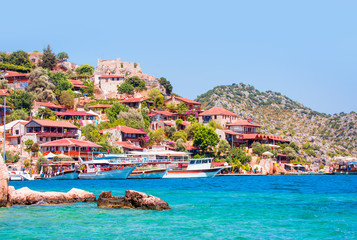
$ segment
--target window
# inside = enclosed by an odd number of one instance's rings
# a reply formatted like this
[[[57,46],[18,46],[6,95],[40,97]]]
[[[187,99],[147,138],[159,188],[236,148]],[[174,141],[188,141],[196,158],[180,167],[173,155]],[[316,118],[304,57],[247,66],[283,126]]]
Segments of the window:
[[[195,164],[195,160],[191,160],[190,163],[191,164]]]
[[[18,135],[19,134],[19,130],[15,130],[15,134]]]
[[[214,115],[214,119],[217,119],[217,115]]]
[[[198,160],[197,159],[196,164],[201,164],[202,162],[202,160]]]
[[[203,162],[201,163],[207,163],[209,161],[206,159],[201,161]]]

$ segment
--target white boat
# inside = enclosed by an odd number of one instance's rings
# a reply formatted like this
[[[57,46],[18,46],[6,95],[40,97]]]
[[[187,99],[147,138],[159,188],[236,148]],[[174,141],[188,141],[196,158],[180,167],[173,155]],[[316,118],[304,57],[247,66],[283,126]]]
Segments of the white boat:
[[[134,170],[137,165],[132,163],[121,160],[120,162],[111,160],[109,161],[104,158],[85,162],[82,162],[83,170],[79,175],[79,179],[92,180],[107,180],[126,179]]]
[[[188,164],[180,163],[179,162],[177,168],[171,169],[167,171],[163,178],[212,178],[222,170],[228,167],[229,166],[219,167],[217,168],[211,167],[212,162],[212,158],[206,158],[202,159],[191,159]]]
[[[29,181],[34,180],[34,175],[33,175],[29,173],[25,170],[24,169],[20,171],[19,171],[15,168],[10,169],[8,170],[9,176],[9,180],[12,181]]]
[[[44,175],[43,174],[42,179],[47,180],[74,180],[78,179],[79,175],[79,171],[77,170],[67,170],[63,172],[61,172],[59,173],[52,176],[53,175]]]

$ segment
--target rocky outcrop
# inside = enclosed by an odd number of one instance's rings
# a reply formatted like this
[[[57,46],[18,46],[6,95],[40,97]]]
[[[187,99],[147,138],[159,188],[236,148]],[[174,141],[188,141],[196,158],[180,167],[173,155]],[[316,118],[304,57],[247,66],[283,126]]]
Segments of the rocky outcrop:
[[[4,207],[7,206],[8,192],[8,184],[9,178],[7,169],[2,156],[0,154],[0,207]]]
[[[34,191],[26,187],[17,190],[16,191],[14,187],[10,186],[8,193],[8,205],[21,205],[44,204],[58,204],[80,202],[95,202],[96,198],[94,194],[80,189],[72,188],[69,192],[65,193],[61,192],[42,192]]]
[[[111,191],[103,191],[100,195],[97,202],[97,206],[103,208],[135,208],[155,210],[169,210],[170,208],[167,202],[166,202],[161,199],[154,196],[132,190],[127,190],[124,197],[118,197],[112,196]]]

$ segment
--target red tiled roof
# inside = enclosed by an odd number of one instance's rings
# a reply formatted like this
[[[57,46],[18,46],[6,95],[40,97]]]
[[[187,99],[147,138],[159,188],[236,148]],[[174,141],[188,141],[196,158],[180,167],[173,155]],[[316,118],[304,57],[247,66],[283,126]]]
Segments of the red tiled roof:
[[[176,115],[172,113],[167,111],[151,111],[149,114],[152,116],[159,114],[161,115],[168,116],[172,116]]]
[[[142,102],[151,98],[147,97],[144,97],[146,98],[128,98],[121,101],[119,102],[124,103],[131,103]]]
[[[8,89],[0,89],[0,96],[6,96],[10,94],[10,90]]]
[[[245,126],[258,127],[262,127],[258,124],[252,123],[247,120],[238,120],[238,121],[231,123],[227,124],[227,126]]]
[[[218,107],[214,107],[210,109],[199,114],[201,116],[218,115],[225,115],[238,117],[238,115],[223,108]]]
[[[174,123],[169,121],[164,121],[164,124],[170,126],[174,126]]]
[[[201,105],[201,103],[197,102],[187,98],[175,96],[172,96],[168,99],[164,101],[168,101],[174,98],[179,100],[183,102],[188,104]]]
[[[198,148],[189,144],[184,144],[186,148],[186,150],[190,151],[193,150],[197,150]]]
[[[6,71],[5,76],[5,78],[10,77],[16,77],[27,76],[31,75],[28,73],[24,73],[24,74],[12,71]]]
[[[124,133],[131,134],[146,134],[146,132],[136,129],[125,126],[118,126],[108,129],[104,129],[100,130],[100,133],[104,133],[105,131],[114,130],[118,130]]]
[[[54,104],[55,103],[47,102],[36,102],[38,105],[50,108],[62,109],[66,107],[63,106]]]
[[[61,116],[97,116],[94,114],[89,113],[82,111],[68,111],[64,112],[56,112],[56,115]]]
[[[98,104],[96,105],[88,106],[89,109],[96,108],[108,108],[112,107],[112,105],[102,104]]]
[[[32,120],[26,124],[26,125],[33,121],[43,126],[50,127],[56,127],[73,128],[78,129],[78,127],[67,121],[56,121],[46,120],[34,119]]]
[[[242,135],[242,134],[229,130],[223,130],[223,132],[227,133],[225,134],[236,135]]]
[[[66,139],[62,139],[53,141],[40,144],[41,147],[54,146],[69,146],[86,147],[101,147],[101,146],[96,144],[89,141],[82,141],[70,138],[64,138]]]
[[[72,84],[74,87],[84,88],[88,88],[88,86],[83,85],[81,81],[79,80],[69,80]]]
[[[99,77],[104,78],[124,78],[124,76],[122,75],[102,75]]]

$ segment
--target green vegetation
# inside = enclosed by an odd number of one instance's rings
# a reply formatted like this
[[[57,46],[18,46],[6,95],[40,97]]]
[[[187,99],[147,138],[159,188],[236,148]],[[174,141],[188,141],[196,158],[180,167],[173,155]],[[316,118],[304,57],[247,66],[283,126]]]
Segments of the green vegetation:
[[[7,101],[8,101],[8,104],[15,110],[23,109],[24,111],[28,112],[32,109],[33,105],[34,96],[29,92],[21,90],[12,90],[10,94]]]
[[[56,55],[53,53],[51,48],[49,44],[47,47],[48,48],[43,49],[43,55],[42,57],[39,65],[43,68],[46,69],[53,70],[57,63]]]
[[[173,88],[171,84],[166,78],[162,77],[159,79],[159,83],[165,88],[167,96],[168,94],[169,96],[172,92]]]
[[[55,97],[53,90],[55,89],[55,86],[49,81],[49,77],[46,70],[40,67],[31,72],[30,79],[33,81],[28,85],[27,90],[28,91],[34,95],[36,101],[44,102],[53,101]]]
[[[89,76],[93,75],[94,71],[94,67],[93,66],[88,64],[83,64],[85,65],[82,65],[75,70],[78,74],[82,75]]]
[[[209,127],[201,126],[196,130],[195,135],[193,139],[193,145],[197,147],[204,152],[206,152],[210,150],[211,152],[213,151],[212,148],[216,146],[219,140],[219,138],[217,134],[215,133],[213,129]]]

